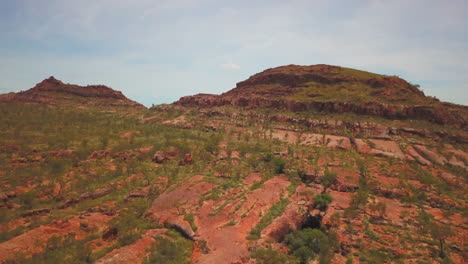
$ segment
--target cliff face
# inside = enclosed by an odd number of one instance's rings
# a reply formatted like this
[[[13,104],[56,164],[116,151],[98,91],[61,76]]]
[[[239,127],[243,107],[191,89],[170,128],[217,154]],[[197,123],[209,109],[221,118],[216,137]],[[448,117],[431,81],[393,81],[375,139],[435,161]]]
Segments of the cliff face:
[[[330,113],[353,113],[374,116],[378,116],[390,119],[412,119],[425,120],[440,124],[450,124],[461,128],[466,126],[468,111],[468,107],[439,102],[437,99],[427,97],[415,86],[398,77],[379,75],[341,67],[324,65],[304,66],[290,65],[267,70],[252,76],[248,79],[237,84],[236,88],[220,95],[199,94],[194,96],[183,97],[175,103],[186,106],[211,107],[225,105],[239,106],[249,108],[272,108],[288,110],[293,112],[314,111]]]
[[[50,105],[65,106],[104,106],[127,107],[144,108],[144,106],[127,98],[120,92],[103,85],[94,85],[82,86],[70,84],[66,84],[59,80],[57,80],[52,76],[37,84],[32,88],[26,91],[15,93],[0,95],[0,102],[23,103],[34,103]]]

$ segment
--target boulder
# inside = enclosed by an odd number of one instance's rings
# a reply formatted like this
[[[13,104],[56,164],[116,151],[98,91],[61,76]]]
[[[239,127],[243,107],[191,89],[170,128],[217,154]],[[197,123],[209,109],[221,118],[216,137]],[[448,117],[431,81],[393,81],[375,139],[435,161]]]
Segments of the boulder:
[[[166,153],[163,151],[159,150],[158,152],[157,150],[152,159],[153,162],[160,164],[164,163],[164,162],[168,159]]]
[[[182,160],[180,165],[188,165],[193,164],[193,158],[191,154],[190,153],[186,153],[184,156],[183,160]]]
[[[171,218],[167,220],[165,224],[172,226],[178,230],[185,236],[189,239],[194,240],[195,234],[195,233],[190,225],[187,221],[181,219],[181,217],[177,217],[175,218]]]
[[[118,233],[118,229],[114,227],[109,227],[103,232],[102,239],[105,240],[113,240],[117,238]]]

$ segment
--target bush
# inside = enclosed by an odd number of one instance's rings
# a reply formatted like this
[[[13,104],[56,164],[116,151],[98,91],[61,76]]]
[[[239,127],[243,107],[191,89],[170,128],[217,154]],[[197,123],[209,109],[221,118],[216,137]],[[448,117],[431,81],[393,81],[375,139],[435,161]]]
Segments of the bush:
[[[256,263],[259,264],[294,264],[299,262],[296,258],[282,254],[270,248],[260,248],[251,253],[250,257],[256,259]]]
[[[319,194],[314,197],[314,208],[315,208],[321,211],[325,211],[328,207],[328,204],[332,201],[332,197],[331,195],[327,193],[322,193],[324,194]]]
[[[288,234],[285,238],[286,243],[290,249],[293,255],[299,258],[301,263],[307,263],[311,260],[315,258],[318,254],[322,256],[328,255],[331,250],[333,244],[331,240],[325,233],[318,229],[307,228]]]
[[[153,253],[151,254],[145,262],[149,264],[152,263],[177,264],[187,264],[191,263],[190,259],[193,248],[193,246],[191,242],[183,237],[182,235],[174,231],[169,231],[165,234],[170,238],[158,237],[156,238],[156,242],[152,248]]]
[[[321,184],[325,187],[324,192],[334,184],[336,183],[337,179],[337,173],[335,172],[331,172],[327,170],[325,171],[325,175],[321,177]]]
[[[274,167],[274,172],[277,174],[283,174],[285,169],[286,163],[286,161],[282,159],[278,158],[279,159],[274,159],[274,163],[273,161]]]

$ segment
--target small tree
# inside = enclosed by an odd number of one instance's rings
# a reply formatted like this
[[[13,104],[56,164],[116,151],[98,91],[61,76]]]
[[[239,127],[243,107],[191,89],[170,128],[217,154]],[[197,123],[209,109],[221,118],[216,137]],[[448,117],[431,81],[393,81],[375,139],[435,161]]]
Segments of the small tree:
[[[380,218],[384,218],[384,217],[386,213],[386,204],[382,202],[375,202],[369,205],[369,209],[373,212],[377,213],[379,217]]]
[[[446,254],[444,249],[445,247],[445,240],[449,237],[454,235],[452,230],[451,230],[449,226],[432,222],[429,227],[431,237],[439,243],[439,256],[442,258],[446,258]]]
[[[324,189],[322,193],[325,193],[327,189],[331,187],[332,185],[336,183],[337,179],[337,174],[338,173],[329,171],[328,168],[325,171],[324,177],[323,175],[321,178],[321,183],[324,187]]]
[[[421,226],[421,234],[430,234],[431,238],[438,242],[439,246],[439,256],[444,259],[446,258],[445,247],[445,240],[449,237],[454,235],[454,234],[450,227],[444,224],[439,224],[434,221],[434,217],[423,210],[420,210],[419,214],[417,219]]]
[[[314,208],[315,208],[321,211],[325,211],[328,207],[328,204],[332,201],[332,197],[330,194],[326,193],[321,193],[323,194],[316,195],[314,198]]]

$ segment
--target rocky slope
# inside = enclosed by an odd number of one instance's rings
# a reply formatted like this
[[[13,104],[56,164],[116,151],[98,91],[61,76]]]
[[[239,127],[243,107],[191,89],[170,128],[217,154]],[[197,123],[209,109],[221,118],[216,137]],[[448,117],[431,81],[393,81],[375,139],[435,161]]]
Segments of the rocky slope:
[[[221,95],[203,95],[183,98],[175,104],[156,106],[138,115],[126,115],[133,107],[113,107],[114,111],[97,112],[90,108],[52,108],[36,104],[0,104],[2,119],[0,123],[0,263],[62,263],[66,261],[80,263],[290,263],[466,263],[468,258],[465,240],[468,235],[467,207],[468,152],[465,107],[446,104],[425,96],[414,86],[401,79],[332,66],[319,65],[310,67],[288,66],[268,70],[238,84],[238,88]],[[297,103],[365,107],[371,103],[383,108],[402,107],[411,108],[415,102],[431,110],[422,115],[384,115],[380,112],[358,111],[354,108],[298,109],[287,107]],[[458,114],[438,121],[431,112],[439,107],[448,113],[458,108]],[[109,91],[104,95],[100,89],[100,97],[111,98],[122,96]],[[85,93],[94,98],[96,93],[91,89]]]
[[[448,124],[466,128],[468,115],[468,108],[464,106],[442,103],[434,98],[427,97],[417,87],[396,76],[385,76],[337,66],[323,65],[303,66],[289,65],[266,70],[252,76],[248,79],[237,84],[236,88],[221,95],[200,94],[193,96],[182,97],[176,104],[188,106],[212,106],[231,105],[252,108],[272,108],[289,110],[294,112],[307,111],[314,111],[330,113],[351,113],[383,117],[391,119],[415,119],[426,120],[441,124]]]
[[[39,83],[29,90],[16,93],[0,94],[0,103],[27,103],[42,104],[58,106],[100,106],[123,107],[131,107],[143,109],[144,106],[125,97],[120,91],[116,91],[104,85],[97,85],[81,86],[70,84],[66,84],[59,80],[57,80],[52,76]]]

